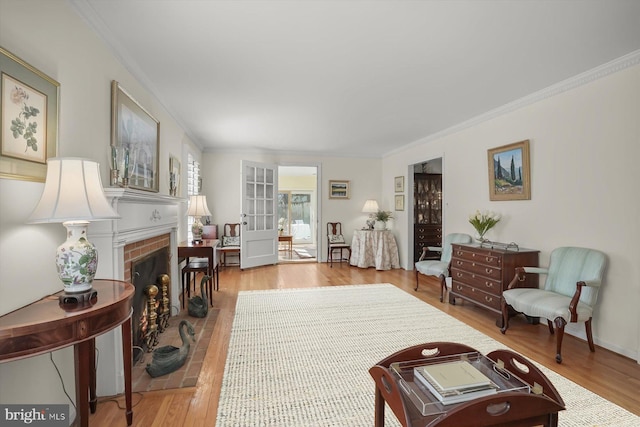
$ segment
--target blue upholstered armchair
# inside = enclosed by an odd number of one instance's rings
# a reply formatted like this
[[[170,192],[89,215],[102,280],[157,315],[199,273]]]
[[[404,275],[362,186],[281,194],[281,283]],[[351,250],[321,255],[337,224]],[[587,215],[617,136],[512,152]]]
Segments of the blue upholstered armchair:
[[[446,279],[449,275],[450,264],[451,260],[453,243],[472,243],[472,237],[463,233],[452,233],[445,236],[442,247],[435,247],[431,246],[423,247],[423,252],[418,262],[415,263],[416,275],[416,285],[415,289],[417,292],[419,285],[419,274],[431,276],[439,277],[441,285],[440,301],[444,301],[444,295],[446,288]],[[439,260],[423,260],[428,251],[441,252],[441,256]]]
[[[556,362],[562,363],[561,348],[565,324],[570,323],[585,322],[587,340],[591,351],[595,351],[591,326],[593,309],[596,304],[606,265],[606,256],[601,252],[591,249],[572,247],[559,247],[551,253],[549,268],[527,267],[517,267],[515,277],[503,293],[502,308],[503,322],[502,333],[506,333],[509,318],[513,311],[535,318],[546,318],[551,335],[556,333],[557,347]],[[526,274],[547,274],[544,288],[518,288],[518,283],[524,280]]]

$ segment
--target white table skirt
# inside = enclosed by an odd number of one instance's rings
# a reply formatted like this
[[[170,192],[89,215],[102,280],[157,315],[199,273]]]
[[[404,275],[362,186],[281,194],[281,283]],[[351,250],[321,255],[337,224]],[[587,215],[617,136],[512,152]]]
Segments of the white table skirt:
[[[353,235],[351,251],[350,265],[362,268],[374,267],[378,270],[387,270],[395,268],[400,268],[398,250],[394,235],[388,230],[356,230]]]

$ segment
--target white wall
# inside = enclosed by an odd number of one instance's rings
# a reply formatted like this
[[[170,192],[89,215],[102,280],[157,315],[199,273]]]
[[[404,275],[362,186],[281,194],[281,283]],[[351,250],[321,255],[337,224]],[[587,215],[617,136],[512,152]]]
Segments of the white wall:
[[[239,221],[241,208],[241,160],[288,165],[294,164],[307,165],[319,165],[319,186],[321,190],[319,197],[319,239],[324,248],[326,237],[326,222],[342,221],[345,238],[350,241],[354,230],[362,228],[368,215],[361,212],[366,199],[380,199],[380,183],[381,159],[363,158],[351,158],[280,155],[253,153],[207,152],[203,155],[203,194],[207,195],[208,205],[212,213],[211,222],[219,225],[219,230],[225,222],[233,223]],[[328,180],[350,180],[351,196],[349,200],[328,198]],[[392,204],[381,204],[381,209],[392,210]],[[326,260],[326,253],[320,253],[320,259]]]
[[[85,157],[100,162],[103,185],[108,183],[108,148],[110,144],[111,102],[110,84],[112,80],[118,80],[124,88],[160,122],[160,193],[168,195],[168,171],[170,154],[182,159],[183,145],[193,147],[185,133],[153,96],[145,90],[118,61],[107,47],[87,26],[65,1],[38,0],[4,1],[0,2],[0,45],[60,83],[58,156]],[[8,179],[0,179],[0,302],[0,315],[16,309],[62,289],[54,264],[55,249],[65,238],[65,231],[61,224],[29,225],[24,223],[37,203],[44,184]],[[21,361],[0,364],[0,403],[67,403],[53,366],[46,355]],[[54,358],[60,367],[68,391],[74,399],[73,352],[67,349],[54,353]],[[183,181],[187,178],[183,168]],[[27,377],[38,381],[25,381]]]
[[[547,265],[550,252],[557,246],[582,246],[601,250],[608,255],[608,268],[594,316],[593,331],[596,343],[637,360],[639,356],[639,344],[640,258],[640,200],[638,196],[640,145],[640,66],[636,65],[474,126],[433,140],[420,142],[405,150],[383,158],[383,201],[393,197],[393,176],[408,174],[408,165],[443,156],[444,216],[444,232],[474,232],[466,217],[477,209],[488,209],[501,213],[504,219],[490,232],[489,239],[504,242],[516,242],[523,247],[540,249],[540,265]],[[532,198],[527,201],[489,201],[487,149],[530,139]],[[406,211],[396,220],[401,249],[401,261],[406,268],[411,268],[407,253],[412,212]],[[584,337],[584,327],[566,328],[571,333]]]

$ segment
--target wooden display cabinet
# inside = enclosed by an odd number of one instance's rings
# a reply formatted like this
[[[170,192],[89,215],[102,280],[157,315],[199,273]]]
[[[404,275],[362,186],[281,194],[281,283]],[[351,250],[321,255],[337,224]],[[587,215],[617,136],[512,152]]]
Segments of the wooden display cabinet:
[[[415,173],[414,176],[414,262],[420,258],[423,246],[441,246],[442,242],[442,174]],[[438,252],[429,251],[424,259],[439,259],[441,254]]]

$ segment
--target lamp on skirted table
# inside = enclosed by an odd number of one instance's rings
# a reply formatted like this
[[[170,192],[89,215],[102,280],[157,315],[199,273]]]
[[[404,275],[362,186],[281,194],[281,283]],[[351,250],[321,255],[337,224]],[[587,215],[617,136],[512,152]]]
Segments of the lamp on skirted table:
[[[210,216],[212,215],[208,208],[206,200],[206,196],[202,195],[191,195],[190,198],[188,210],[187,215],[194,217],[194,222],[191,229],[194,243],[202,241],[203,225],[199,219],[203,216]]]
[[[366,201],[362,210],[363,213],[369,213],[369,217],[366,223],[369,230],[371,230],[374,228],[375,220],[374,215],[379,209],[379,207],[376,200],[370,199]]]
[[[96,248],[87,238],[87,226],[92,221],[115,219],[120,217],[112,208],[104,194],[100,176],[99,164],[90,160],[78,158],[50,158],[47,163],[47,174],[43,193],[37,206],[29,218],[28,223],[61,223],[67,228],[67,240],[56,249],[56,265],[59,276],[64,286],[64,294],[60,296],[60,304],[80,304],[88,302],[97,296],[97,292],[92,289],[92,284],[98,265],[98,254]]]

